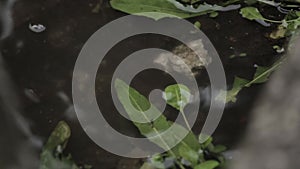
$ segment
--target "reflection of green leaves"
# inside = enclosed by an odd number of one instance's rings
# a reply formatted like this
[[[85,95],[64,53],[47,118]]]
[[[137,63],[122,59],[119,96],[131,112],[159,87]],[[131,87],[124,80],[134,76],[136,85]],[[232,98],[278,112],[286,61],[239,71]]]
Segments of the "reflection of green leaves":
[[[280,61],[275,62],[272,66],[268,67],[262,67],[258,66],[252,80],[247,80],[239,77],[235,77],[235,78],[232,89],[228,91],[227,92],[226,102],[236,102],[236,98],[239,92],[245,87],[249,87],[254,84],[258,84],[266,82],[271,74],[273,72],[277,69],[279,68],[283,61],[283,59],[278,60]]]
[[[41,156],[40,169],[79,169],[79,167],[75,164],[70,155],[66,156],[62,155],[62,152],[65,148],[69,138],[70,138],[71,132],[69,126],[64,122],[62,121],[58,123],[58,124],[54,130],[51,134],[47,142],[42,151]]]
[[[161,115],[155,119],[150,119],[149,116],[152,116],[148,112],[157,113],[161,113],[158,109],[153,106],[146,98],[133,88],[129,87],[126,83],[121,80],[117,79],[115,82],[115,88],[119,99],[128,114],[131,119],[137,119],[137,116],[141,116],[145,118],[150,122],[146,123],[142,123],[134,122],[135,126],[138,128],[142,135],[146,137],[152,142],[156,144],[165,150],[170,150],[169,153],[173,156],[177,157],[181,157],[187,160],[191,160],[191,154],[197,153],[200,147],[195,135],[180,125],[167,120],[165,116]],[[127,104],[132,104],[138,110],[132,112],[132,106]],[[185,150],[190,153],[181,153],[182,149],[186,149]],[[129,97],[131,102],[126,101]],[[151,106],[151,111],[147,110]],[[184,134],[189,133],[184,137]],[[184,138],[182,141],[180,138]],[[173,149],[170,149],[172,145]]]
[[[214,160],[211,160],[204,162],[194,167],[194,169],[213,169],[219,166],[219,162]]]

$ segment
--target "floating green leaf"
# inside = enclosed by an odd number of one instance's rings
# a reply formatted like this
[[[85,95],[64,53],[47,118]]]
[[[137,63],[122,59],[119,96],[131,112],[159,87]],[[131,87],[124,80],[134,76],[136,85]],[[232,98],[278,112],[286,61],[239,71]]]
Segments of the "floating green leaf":
[[[202,142],[200,141],[205,140],[201,145],[202,150],[203,149],[206,149],[211,143],[212,145],[213,138],[212,137],[205,134],[200,134],[199,137],[199,142]]]
[[[253,7],[244,7],[246,8],[242,8],[240,11],[240,14],[245,18],[249,19],[250,20],[257,20],[255,19],[265,20],[264,18],[258,10],[257,8]]]
[[[183,11],[190,13],[201,13],[206,12],[223,11],[227,11],[234,10],[240,8],[240,5],[231,5],[225,6],[225,7],[214,4],[214,5],[209,4],[205,3],[202,4],[197,6],[196,8],[192,5],[184,5],[176,0],[166,0],[168,1],[175,5],[176,7],[177,8]]]
[[[135,14],[145,16],[152,18],[156,20],[167,17],[172,17],[169,15],[173,15],[180,18],[189,18],[202,15],[209,13],[213,11],[225,11],[237,9],[241,6],[239,5],[231,5],[224,7],[217,5],[212,5],[204,3],[205,4],[198,5],[196,9],[195,7],[191,5],[184,5],[181,3],[175,0],[111,0],[110,3],[113,8],[120,11],[130,14]],[[157,13],[144,13],[146,12],[159,12]]]
[[[201,23],[198,21],[197,20],[194,24],[195,27],[199,29],[201,28]]]
[[[227,92],[226,102],[236,102],[236,97],[241,90],[245,87],[249,87],[254,84],[258,84],[266,82],[271,74],[273,72],[278,69],[285,59],[286,58],[283,58],[274,63],[273,65],[269,67],[265,67],[257,66],[256,71],[252,80],[247,80],[239,77],[235,77],[235,78],[232,89],[228,91]]]
[[[136,14],[140,13],[139,15],[147,16],[156,20],[167,17],[171,17],[169,16],[172,15],[182,18],[188,18],[201,15],[208,13],[206,12],[192,13],[186,12],[180,9],[179,9],[173,4],[167,0],[111,0],[110,3],[113,8],[120,11],[130,14]],[[160,12],[155,14],[146,13],[144,12]],[[140,14],[143,13],[145,14]],[[165,15],[168,14],[170,15]]]
[[[221,153],[225,151],[226,151],[227,147],[223,145],[215,145],[212,152],[217,153]]]
[[[209,17],[214,18],[218,16],[219,14],[220,13],[213,11],[215,12],[211,12],[209,15]]]
[[[227,90],[226,102],[236,102],[237,98],[236,97],[238,94],[242,89],[249,81],[248,80],[237,77],[235,77],[232,89],[228,91]]]
[[[175,85],[171,85],[166,88],[164,94],[164,98],[169,105],[179,110],[182,115],[185,122],[186,126],[190,131],[191,129],[191,128],[184,112],[184,108],[190,101],[191,96],[190,91],[185,85],[179,84],[173,84]]]
[[[164,168],[159,168],[155,167],[152,163],[147,162],[143,163],[143,164],[140,169],[166,169]]]
[[[185,159],[189,161],[192,165],[192,166],[196,166],[198,164],[199,156],[198,152],[196,151],[194,151],[186,146],[183,146],[179,147],[179,152],[180,156],[185,157]]]
[[[196,169],[213,169],[219,166],[219,162],[214,160],[211,160],[204,162],[200,164],[193,168]]]
[[[148,166],[148,168],[151,167],[149,168],[154,167],[156,169],[165,169],[165,167],[163,163],[163,158],[160,154],[157,154],[153,155],[150,159],[151,163],[149,163],[149,165],[144,164],[147,165],[144,167]]]
[[[164,94],[164,98],[167,102],[170,105],[180,111],[184,109],[184,108],[190,101],[191,96],[190,91],[185,85],[179,84],[173,84],[175,85],[171,85],[167,87],[166,88]]]
[[[190,151],[198,152],[200,146],[194,134],[187,130],[182,126],[167,120],[165,116],[161,114],[158,109],[153,106],[146,98],[133,88],[129,87],[126,83],[121,80],[117,79],[115,82],[115,88],[119,99],[128,114],[131,119],[138,119],[137,116],[141,117],[141,116],[148,120],[148,123],[144,123],[134,122],[135,126],[139,129],[140,133],[146,137],[152,142],[156,144],[167,151],[169,151],[172,156],[178,157],[182,157],[187,160],[191,159],[190,158],[190,154],[184,154],[180,153],[180,149],[184,148]],[[160,113],[161,115],[155,119],[152,119],[150,114],[147,113]],[[137,110],[132,113],[132,107],[135,107]],[[127,102],[129,97],[131,102]],[[189,133],[184,137],[185,133]],[[180,141],[180,138],[184,138],[184,139]],[[134,104],[132,105],[128,104]]]

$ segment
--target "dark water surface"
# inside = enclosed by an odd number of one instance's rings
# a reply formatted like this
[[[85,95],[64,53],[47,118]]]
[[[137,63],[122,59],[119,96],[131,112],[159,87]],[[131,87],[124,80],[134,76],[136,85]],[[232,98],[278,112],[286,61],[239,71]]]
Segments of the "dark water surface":
[[[10,36],[1,42],[1,52],[7,68],[16,87],[15,92],[19,95],[22,109],[21,113],[29,123],[33,134],[45,141],[59,120],[65,120],[71,125],[72,135],[66,151],[71,153],[75,161],[80,164],[90,164],[96,168],[112,169],[117,168],[126,168],[131,169],[140,164],[140,160],[128,159],[111,154],[100,148],[88,138],[79,124],[72,106],[71,86],[73,67],[83,45],[92,34],[106,23],[125,15],[112,9],[106,1],[88,0],[18,0],[13,9],[14,30]],[[201,21],[201,29],[209,38],[218,52],[224,65],[229,86],[233,81],[235,75],[250,79],[255,71],[254,64],[263,65],[270,65],[279,55],[271,48],[279,42],[269,40],[266,36],[270,29],[244,19],[239,15],[238,11],[223,12],[216,18],[210,18],[206,16],[191,19],[192,22]],[[99,75],[96,81],[96,93],[102,112],[111,125],[121,132],[130,135],[138,136],[138,132],[132,124],[117,113],[110,98],[110,82],[113,71],[120,61],[134,51],[150,47],[156,47],[171,49],[178,43],[165,37],[144,35],[132,38],[120,43],[109,52],[99,70]],[[223,119],[214,135],[216,142],[224,144],[233,148],[242,137],[248,122],[249,112],[262,86],[257,85],[241,91],[237,104],[229,104],[224,113]],[[158,71],[146,71],[141,73],[133,80],[133,86],[146,95],[153,88],[163,88],[167,85],[173,83],[172,78]],[[39,23],[46,26],[46,31],[41,33],[35,33],[29,30],[28,25],[31,23]],[[203,73],[196,77],[200,84],[205,87],[208,83],[207,76]],[[194,129],[198,132],[205,116],[205,108],[200,110],[204,115],[200,116]],[[241,53],[247,53],[247,57],[228,59],[231,54],[239,55]],[[91,12],[98,3],[102,3],[99,13]],[[167,108],[166,112],[172,112],[172,108]]]

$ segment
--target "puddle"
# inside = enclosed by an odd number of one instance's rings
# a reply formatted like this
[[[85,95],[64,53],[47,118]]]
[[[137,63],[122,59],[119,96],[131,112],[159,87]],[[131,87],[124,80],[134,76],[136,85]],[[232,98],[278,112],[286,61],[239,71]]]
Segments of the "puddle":
[[[80,0],[76,1],[66,0],[28,0],[24,1],[18,0],[15,5],[12,12],[14,27],[9,37],[1,41],[1,51],[7,70],[15,86],[12,92],[17,93],[20,104],[20,117],[25,118],[33,134],[45,141],[56,124],[61,120],[67,121],[73,132],[66,151],[71,153],[75,161],[80,164],[89,164],[97,168],[111,169],[116,168],[133,169],[141,164],[140,160],[123,158],[109,153],[99,147],[89,139],[80,126],[78,122],[72,105],[71,88],[72,74],[76,59],[83,45],[94,32],[107,23],[124,15],[125,14],[112,10],[106,1],[97,7],[99,1],[93,0]],[[244,19],[239,15],[238,10],[221,13],[217,18],[201,17],[191,19],[192,22],[201,21],[201,29],[209,38],[218,52],[225,68],[228,84],[232,84],[235,75],[250,79],[255,71],[254,65],[271,65],[278,55],[271,46],[279,44],[275,41],[265,38],[270,29]],[[98,102],[105,117],[109,123],[122,133],[132,136],[140,136],[136,128],[131,123],[116,112],[110,97],[110,82],[114,69],[122,59],[134,51],[150,47],[157,47],[171,50],[179,43],[168,38],[157,36],[137,36],[117,45],[107,55],[99,70],[96,82],[96,90]],[[216,142],[224,144],[233,148],[243,135],[248,122],[249,113],[262,85],[256,85],[242,91],[236,104],[229,104],[226,109],[222,120],[214,136]],[[166,85],[174,83],[172,78],[159,71],[150,70],[142,72],[133,80],[132,85],[143,94],[147,94],[154,88],[163,89]],[[210,83],[204,70],[196,77],[200,85],[204,88]],[[27,26],[32,23],[41,24],[48,28],[39,33],[33,32]],[[195,132],[199,132],[205,116],[206,108],[202,108],[197,124],[194,128]],[[167,108],[166,112],[171,119],[174,115],[172,108]],[[11,141],[7,146],[17,148],[20,143]],[[246,52],[247,56],[230,59],[230,55],[239,55]],[[7,132],[2,138],[10,134]],[[8,123],[3,126],[12,126]],[[95,7],[99,8],[95,12]]]

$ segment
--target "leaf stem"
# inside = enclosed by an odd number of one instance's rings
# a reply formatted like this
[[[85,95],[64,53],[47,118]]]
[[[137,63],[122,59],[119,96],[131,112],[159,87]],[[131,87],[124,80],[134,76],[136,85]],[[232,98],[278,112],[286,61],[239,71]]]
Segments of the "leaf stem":
[[[187,119],[183,110],[182,106],[180,104],[179,107],[180,110],[179,110],[182,115],[186,125],[189,131],[190,130],[191,132],[191,128]],[[176,95],[177,99],[177,100],[181,100],[179,96],[179,94],[177,90],[175,90]],[[180,88],[179,89],[180,91]]]

